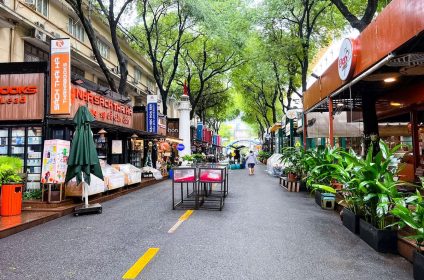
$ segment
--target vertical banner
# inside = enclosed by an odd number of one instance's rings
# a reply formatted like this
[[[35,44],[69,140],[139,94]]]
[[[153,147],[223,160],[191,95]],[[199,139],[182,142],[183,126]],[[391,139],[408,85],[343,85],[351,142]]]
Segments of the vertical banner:
[[[196,130],[197,134],[196,132],[197,136],[196,134],[197,137],[195,137],[199,140],[203,140],[203,123],[199,121],[197,125],[197,132]]]
[[[157,95],[147,95],[147,107],[146,124],[147,132],[157,133],[158,131],[158,119],[157,100]]]
[[[71,104],[71,74],[70,51],[70,38],[65,39],[55,39],[51,40],[51,49],[50,72],[50,114],[70,114]]]

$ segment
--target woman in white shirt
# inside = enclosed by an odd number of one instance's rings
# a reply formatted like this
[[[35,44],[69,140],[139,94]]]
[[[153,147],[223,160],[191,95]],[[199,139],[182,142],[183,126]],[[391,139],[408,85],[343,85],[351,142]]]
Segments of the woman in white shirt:
[[[254,167],[256,163],[256,157],[253,152],[254,151],[250,151],[248,156],[246,158],[246,164],[248,165],[249,171],[249,175],[254,175]]]

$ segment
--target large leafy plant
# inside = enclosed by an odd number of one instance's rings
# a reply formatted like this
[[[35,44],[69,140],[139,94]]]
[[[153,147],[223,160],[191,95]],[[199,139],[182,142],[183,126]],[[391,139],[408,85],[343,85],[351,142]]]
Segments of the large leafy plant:
[[[421,194],[417,189],[416,195],[411,196],[404,199],[396,199],[396,205],[391,211],[392,214],[400,219],[396,224],[401,228],[408,226],[414,230],[414,235],[406,236],[407,238],[415,240],[418,252],[422,252],[422,248],[424,245],[424,202]]]
[[[0,185],[6,184],[9,183],[18,183],[22,181],[22,179],[19,175],[19,174],[22,170],[22,160],[16,157],[0,156]]]
[[[282,155],[280,160],[285,166],[285,172],[288,173],[292,173],[297,175],[301,175],[303,173],[302,158],[303,153],[303,148],[299,147],[286,147],[282,149]]]
[[[401,146],[397,146],[391,149],[383,141],[379,141],[379,152],[373,157],[373,147],[370,148],[365,158],[360,158],[350,157],[348,161],[350,167],[344,170],[351,174],[345,177],[347,186],[347,195],[353,194],[350,198],[356,207],[362,207],[364,216],[366,220],[379,229],[385,229],[389,221],[390,211],[394,206],[395,200],[402,197],[402,195],[397,188],[399,184],[405,184],[405,182],[395,181],[394,177],[396,176],[398,169],[398,164],[394,154]]]
[[[314,153],[308,154],[305,155],[305,165],[310,168],[308,173],[307,171],[307,185],[312,188],[316,185],[329,185],[333,179],[333,169],[332,165],[343,157],[341,155],[342,149],[338,148],[326,147],[325,148],[320,146]]]

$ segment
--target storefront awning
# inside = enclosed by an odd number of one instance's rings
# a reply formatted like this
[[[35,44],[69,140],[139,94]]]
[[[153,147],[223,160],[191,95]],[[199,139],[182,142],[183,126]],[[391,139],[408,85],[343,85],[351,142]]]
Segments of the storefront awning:
[[[400,82],[404,85],[408,84],[419,76],[413,69],[421,68],[422,63],[417,60],[416,54],[422,52],[423,46],[422,38],[424,34],[424,7],[421,0],[393,0],[359,36],[355,41],[359,47],[356,66],[354,67],[352,77],[342,81],[339,75],[337,58],[331,65],[304,94],[304,112],[316,111],[316,107],[330,96],[334,96],[336,93],[341,95],[340,99],[349,99],[349,102],[355,102],[355,93],[364,92],[377,95],[381,91],[386,91],[391,88],[386,85],[382,85],[384,79],[395,75]],[[358,82],[357,88],[350,88],[349,84],[353,86],[352,81]],[[401,83],[391,87],[402,87]]]
[[[282,124],[280,123],[275,123],[269,130],[270,134],[271,132],[275,132],[282,128]]]

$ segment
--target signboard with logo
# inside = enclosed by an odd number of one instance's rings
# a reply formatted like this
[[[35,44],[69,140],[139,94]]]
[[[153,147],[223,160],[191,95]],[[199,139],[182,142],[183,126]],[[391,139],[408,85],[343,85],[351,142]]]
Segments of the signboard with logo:
[[[175,138],[179,138],[179,119],[177,118],[168,118],[167,121],[167,127],[166,136]]]
[[[147,108],[146,113],[147,111],[146,120],[146,126],[147,132],[157,133],[158,131],[158,118],[157,99],[157,95],[147,95]]]
[[[344,81],[350,78],[353,73],[356,66],[357,56],[357,49],[355,41],[351,40],[352,39],[345,38],[342,43],[339,54],[338,59],[338,73],[341,80]]]
[[[96,93],[81,87],[72,85],[71,96],[72,104],[70,113],[72,118],[80,106],[87,106],[94,117],[97,120],[105,123],[112,124],[129,128],[132,128],[133,124],[133,111],[131,106],[125,105]]]
[[[40,73],[34,73],[30,74],[10,74],[0,75],[0,120],[41,120],[44,115],[44,74]]]
[[[43,158],[42,169],[41,183],[64,183],[65,177],[67,170],[67,163],[69,154],[70,146],[70,141],[60,140],[55,139],[53,140],[44,140]]]
[[[55,39],[51,40],[51,49],[50,72],[50,113],[54,115],[59,114],[66,115],[71,113],[71,80],[70,45],[70,38],[65,39]]]
[[[197,137],[196,138],[200,140],[203,140],[203,124],[202,122],[198,122],[197,126],[196,135]]]

